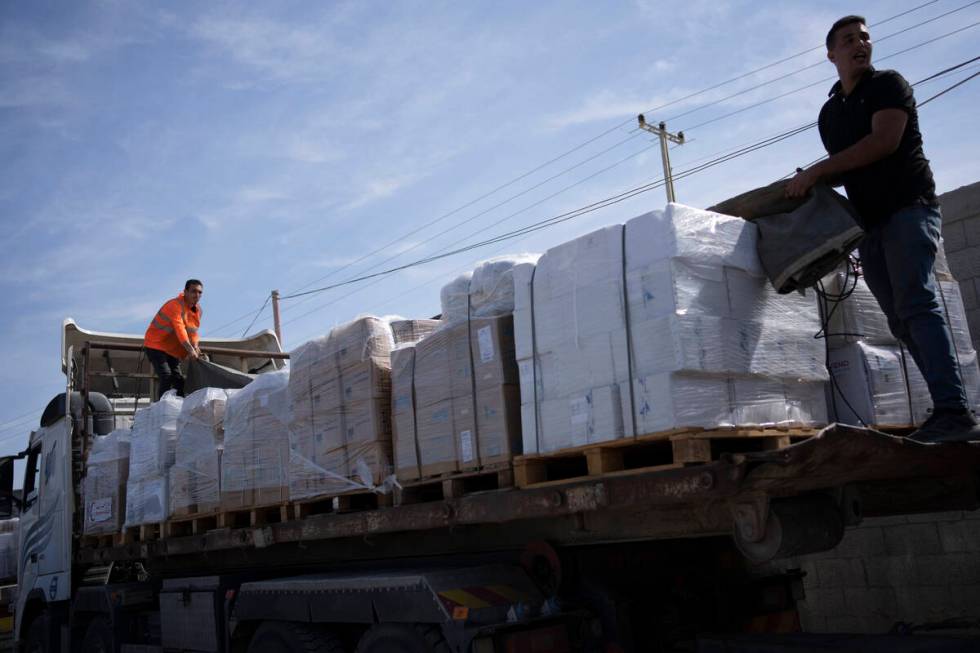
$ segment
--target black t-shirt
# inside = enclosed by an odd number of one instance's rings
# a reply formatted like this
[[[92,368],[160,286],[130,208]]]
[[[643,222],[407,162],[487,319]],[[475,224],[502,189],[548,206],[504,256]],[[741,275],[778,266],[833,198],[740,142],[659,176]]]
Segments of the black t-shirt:
[[[875,112],[885,109],[902,109],[909,116],[898,149],[887,157],[869,165],[846,172],[841,176],[848,195],[867,228],[878,225],[898,210],[919,203],[937,205],[933,175],[923,151],[922,137],[919,128],[915,101],[911,87],[899,73],[891,70],[876,71],[871,67],[848,96],[843,95],[839,80],[831,90],[830,97],[821,109],[818,122],[820,134],[826,150],[832,155],[849,147],[871,132],[872,117]]]

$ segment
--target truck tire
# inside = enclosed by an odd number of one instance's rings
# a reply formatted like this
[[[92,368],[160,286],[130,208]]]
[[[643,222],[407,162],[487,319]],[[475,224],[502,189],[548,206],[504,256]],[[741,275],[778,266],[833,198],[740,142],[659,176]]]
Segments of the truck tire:
[[[114,653],[115,649],[114,636],[112,628],[105,617],[100,615],[93,618],[90,622],[86,630],[81,649],[81,653]]]
[[[249,642],[248,653],[346,653],[339,639],[325,630],[314,625],[291,622],[273,621],[265,621],[259,627]]]
[[[24,644],[22,649],[23,653],[48,653],[49,644],[47,619],[44,614],[40,614],[33,620],[28,628]]]
[[[355,653],[451,653],[450,649],[438,626],[429,624],[396,624],[389,623],[372,626],[361,638]]]

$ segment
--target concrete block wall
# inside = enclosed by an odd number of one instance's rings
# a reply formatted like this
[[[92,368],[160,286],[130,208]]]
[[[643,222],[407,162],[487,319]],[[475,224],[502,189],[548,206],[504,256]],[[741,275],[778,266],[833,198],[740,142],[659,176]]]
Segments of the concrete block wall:
[[[768,563],[753,569],[758,574],[776,573],[795,568],[804,571],[805,599],[798,604],[803,630],[818,633],[885,633],[899,622],[920,624],[960,617],[980,619],[980,511],[967,512],[955,511],[912,516],[866,519],[860,526],[849,529],[840,545],[828,552]]]
[[[943,194],[939,197],[943,215],[943,226],[942,230],[950,271],[959,282],[967,313],[967,318],[975,349],[980,350],[980,182],[975,183]]]

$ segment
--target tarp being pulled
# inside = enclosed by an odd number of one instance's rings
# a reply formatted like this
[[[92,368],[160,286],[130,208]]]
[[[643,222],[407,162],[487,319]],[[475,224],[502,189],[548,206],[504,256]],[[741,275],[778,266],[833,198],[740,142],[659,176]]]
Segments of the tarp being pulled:
[[[221,365],[212,362],[199,359],[191,359],[188,365],[188,371],[184,389],[185,395],[190,395],[196,391],[205,388],[239,389],[244,387],[253,381],[256,375],[243,372]]]
[[[708,209],[715,212],[738,216],[755,223],[759,230],[757,250],[764,269],[774,288],[782,294],[814,285],[818,280],[835,270],[841,261],[857,246],[864,233],[859,224],[856,211],[848,200],[826,185],[818,184],[802,199],[785,199],[785,180],[766,187],[752,190]]]

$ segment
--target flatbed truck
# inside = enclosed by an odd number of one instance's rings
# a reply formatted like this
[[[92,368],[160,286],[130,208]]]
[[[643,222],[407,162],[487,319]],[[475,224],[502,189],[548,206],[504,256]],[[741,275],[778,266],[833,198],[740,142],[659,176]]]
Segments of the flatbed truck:
[[[51,402],[23,453],[0,460],[0,513],[14,509],[13,460],[26,459],[14,631],[23,651],[145,652],[174,651],[474,652],[824,650],[798,647],[796,603],[803,595],[799,572],[760,578],[745,572],[748,563],[830,549],[839,542],[846,528],[870,516],[978,508],[980,448],[966,444],[925,445],[877,431],[836,425],[785,449],[727,454],[707,464],[631,470],[360,510],[331,509],[309,516],[283,509],[280,518],[95,544],[81,532],[81,489],[86,451],[95,435],[107,432],[150,397],[152,376],[145,372],[140,338],[85,331],[69,320],[64,324],[63,355],[66,391]],[[272,333],[265,332],[246,341],[203,341],[212,359],[253,373],[277,368],[285,357]],[[739,634],[762,615],[785,633],[767,644]],[[856,644],[862,650],[912,650],[893,637]],[[936,641],[935,650],[975,650],[955,643]]]

